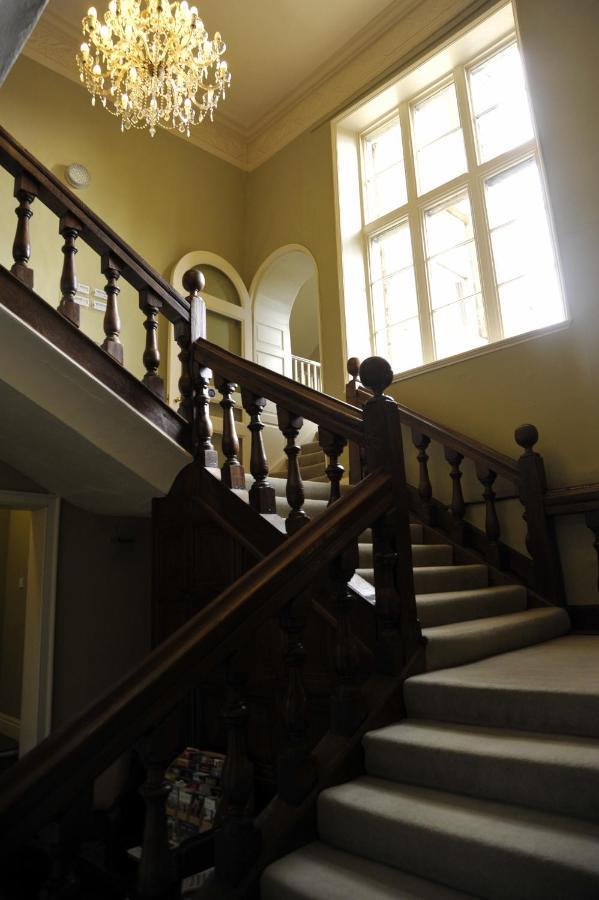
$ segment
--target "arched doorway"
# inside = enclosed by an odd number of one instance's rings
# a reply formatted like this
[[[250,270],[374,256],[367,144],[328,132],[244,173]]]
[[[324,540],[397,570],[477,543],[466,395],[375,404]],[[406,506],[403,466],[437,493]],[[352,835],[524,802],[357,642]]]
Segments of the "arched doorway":
[[[280,248],[269,256],[258,269],[250,289],[253,313],[254,349],[254,360],[260,364],[315,388],[320,389],[320,324],[317,268],[313,257],[307,249],[297,244],[290,244]]]

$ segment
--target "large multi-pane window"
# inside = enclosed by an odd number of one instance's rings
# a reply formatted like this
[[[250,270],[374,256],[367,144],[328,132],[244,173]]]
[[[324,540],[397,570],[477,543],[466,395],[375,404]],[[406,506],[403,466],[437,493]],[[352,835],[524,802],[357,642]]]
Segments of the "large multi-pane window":
[[[372,351],[388,358],[397,373],[564,321],[566,317],[519,47],[512,33],[474,59],[468,59],[418,93],[403,100],[372,125],[358,133],[362,245],[364,249],[368,307]]]

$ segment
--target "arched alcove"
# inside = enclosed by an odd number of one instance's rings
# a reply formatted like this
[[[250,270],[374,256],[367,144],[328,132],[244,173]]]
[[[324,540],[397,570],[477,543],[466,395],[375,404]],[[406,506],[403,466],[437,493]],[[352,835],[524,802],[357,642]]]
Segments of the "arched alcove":
[[[317,267],[313,257],[307,249],[298,244],[291,244],[280,248],[269,256],[258,269],[250,288],[253,313],[254,347],[254,361],[280,373],[293,377],[297,374],[292,359],[292,354],[303,357],[305,353],[297,353],[298,349],[310,348],[306,361],[320,352],[320,326]],[[297,301],[297,315],[292,317],[292,312]],[[299,343],[297,348],[292,346],[292,333],[294,341]]]

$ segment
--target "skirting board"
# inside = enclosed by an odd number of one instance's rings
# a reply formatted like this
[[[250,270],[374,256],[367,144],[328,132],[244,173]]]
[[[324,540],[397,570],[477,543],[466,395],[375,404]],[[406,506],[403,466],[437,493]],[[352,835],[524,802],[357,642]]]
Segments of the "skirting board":
[[[0,712],[0,733],[1,733],[17,741],[19,740],[20,732],[20,720],[7,714]]]

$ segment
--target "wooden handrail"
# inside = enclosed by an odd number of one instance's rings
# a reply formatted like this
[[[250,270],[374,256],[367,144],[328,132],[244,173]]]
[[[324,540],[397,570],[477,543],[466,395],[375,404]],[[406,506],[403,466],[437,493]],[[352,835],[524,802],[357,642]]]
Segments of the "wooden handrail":
[[[465,435],[424,416],[398,402],[401,423],[426,435],[444,446],[457,451],[483,468],[489,468],[498,475],[504,477],[514,484],[518,484],[520,479],[517,461]]]
[[[186,623],[99,700],[69,723],[49,736],[0,779],[0,824],[5,852],[65,808],[78,791],[161,720],[198,680],[227,658],[246,641],[260,624],[275,614],[292,598],[311,584],[321,569],[338,556],[361,532],[389,510],[391,502],[391,476],[377,471],[365,479],[356,489],[336,503],[319,519],[304,527]]]
[[[547,515],[555,516],[582,513],[599,509],[599,484],[578,485],[570,486],[565,488],[550,490],[545,494],[545,507]]]
[[[59,217],[69,214],[75,217],[83,227],[80,237],[100,255],[107,253],[112,254],[123,264],[122,275],[137,290],[149,289],[162,303],[162,312],[173,323],[181,320],[189,321],[189,304],[153,268],[54,175],[38,161],[4,129],[0,127],[0,165],[15,176],[25,173],[37,182],[40,200]]]
[[[329,431],[361,444],[364,440],[364,430],[361,410],[356,407],[325,394],[307,387],[289,378],[250,361],[241,358],[204,339],[198,339],[194,346],[194,359],[197,364],[212,369],[216,376],[225,377],[239,384],[244,388],[275,403],[296,414],[316,423]]]

